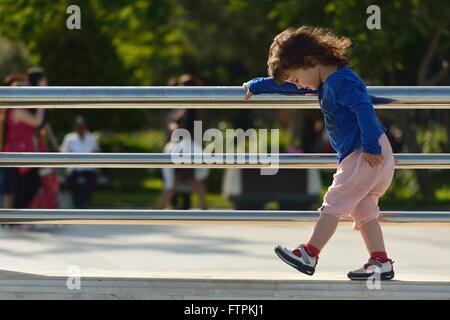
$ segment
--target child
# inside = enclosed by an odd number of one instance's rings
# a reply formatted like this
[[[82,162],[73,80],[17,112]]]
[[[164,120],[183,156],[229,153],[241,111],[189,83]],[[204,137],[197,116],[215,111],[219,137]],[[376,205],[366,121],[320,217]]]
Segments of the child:
[[[339,155],[338,166],[332,184],[325,195],[322,206],[317,209],[321,214],[307,242],[293,249],[277,246],[274,250],[283,261],[307,275],[314,275],[320,252],[334,233],[342,216],[350,215],[354,219],[353,229],[361,232],[370,256],[369,262],[359,269],[348,273],[348,277],[353,280],[365,280],[378,271],[382,280],[389,280],[394,277],[393,262],[387,255],[381,229],[377,218],[379,213],[378,200],[386,192],[393,178],[395,163],[391,146],[386,134],[386,128],[379,122],[363,81],[349,68],[346,53],[351,41],[344,37],[339,37],[325,29],[305,26],[298,29],[287,29],[276,36],[270,48],[268,62],[269,78],[256,78],[244,84],[248,100],[253,94],[266,93],[317,93],[326,128],[333,147]]]

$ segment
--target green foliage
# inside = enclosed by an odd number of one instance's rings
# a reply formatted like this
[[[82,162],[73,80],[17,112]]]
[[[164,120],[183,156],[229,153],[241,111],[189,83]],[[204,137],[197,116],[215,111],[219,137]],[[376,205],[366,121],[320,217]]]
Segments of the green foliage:
[[[24,71],[30,65],[39,64],[46,68],[50,85],[165,85],[170,78],[188,72],[198,75],[205,81],[205,85],[239,85],[252,77],[265,75],[268,48],[274,36],[284,28],[312,25],[332,28],[337,33],[350,37],[352,41],[351,64],[368,85],[446,85],[450,80],[448,58],[450,54],[450,7],[447,0],[381,0],[376,3],[381,9],[381,30],[370,30],[366,27],[367,7],[373,3],[368,0],[247,0],[124,0],[120,1],[102,0],[2,0],[0,7],[0,77],[10,72]],[[119,132],[141,131],[150,128],[164,130],[165,112],[152,110],[51,110],[49,118],[59,138],[72,129],[72,121],[76,114],[83,114],[89,122],[91,129],[102,133],[100,139],[104,152],[159,152],[165,140],[163,135],[150,139],[127,133],[105,134],[113,129]],[[417,140],[425,152],[441,152],[449,148],[449,115],[439,111],[412,111],[411,122],[418,133]],[[252,127],[273,128],[278,126],[274,110],[204,110],[205,127],[226,127],[246,129]],[[81,7],[81,30],[67,30],[66,25],[66,7],[75,3]],[[413,196],[417,189],[417,181],[405,171],[398,179],[398,198],[404,195]],[[122,187],[141,186],[143,181],[156,173],[142,170],[138,175],[142,181],[129,180]],[[213,173],[207,183],[215,186],[219,185],[219,174]],[[282,147],[289,143],[290,136],[284,130],[281,134]],[[435,133],[426,129],[436,127]]]
[[[156,153],[162,153],[165,142],[165,137],[164,132],[160,131],[148,130],[150,131],[136,132],[131,133],[125,132],[120,133],[114,132],[101,132],[99,139],[100,146],[103,152],[111,152]]]
[[[63,10],[58,16],[43,28],[43,32],[37,38],[37,49],[41,56],[41,64],[48,72],[49,84],[56,85],[85,86],[125,84],[127,83],[127,75],[109,36],[101,32],[99,22],[89,4],[88,0],[80,1],[80,7],[82,7],[82,26],[81,30],[69,30],[65,28],[65,20],[67,16]]]
[[[17,42],[12,42],[5,38],[0,38],[0,76],[2,80],[6,75],[13,73],[22,73],[29,67],[30,63],[28,53],[23,43]]]
[[[96,0],[61,1],[41,0],[0,1],[0,33],[5,37],[24,42],[30,51],[33,63],[45,64],[54,75],[55,84],[154,85],[164,85],[170,77],[186,72],[197,73],[210,85],[236,85],[253,76],[265,74],[268,47],[274,35],[285,28],[303,25],[315,25],[333,28],[336,32],[350,37],[353,42],[352,63],[370,84],[399,84],[412,85],[417,82],[418,70],[436,32],[442,33],[437,49],[435,62],[430,65],[430,75],[440,68],[439,58],[448,57],[450,48],[449,27],[450,6],[444,1],[406,0],[382,1],[377,3],[381,9],[381,30],[370,30],[366,27],[367,9],[372,1],[288,0],[273,1],[267,0],[212,0],[185,1],[181,0],[126,0],[122,1]],[[81,9],[82,30],[69,30],[65,27],[66,9],[69,4],[78,4]]]

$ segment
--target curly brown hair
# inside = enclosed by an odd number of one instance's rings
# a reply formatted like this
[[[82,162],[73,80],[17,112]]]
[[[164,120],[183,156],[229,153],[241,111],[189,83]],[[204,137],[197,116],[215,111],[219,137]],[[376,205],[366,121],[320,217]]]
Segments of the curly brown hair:
[[[268,61],[268,72],[278,84],[284,82],[287,76],[286,71],[299,68],[310,68],[319,64],[328,65],[335,65],[340,67],[349,63],[346,56],[348,50],[351,44],[350,38],[338,36],[328,29],[317,27],[303,26],[297,29],[289,28],[278,34],[274,39],[270,47]]]

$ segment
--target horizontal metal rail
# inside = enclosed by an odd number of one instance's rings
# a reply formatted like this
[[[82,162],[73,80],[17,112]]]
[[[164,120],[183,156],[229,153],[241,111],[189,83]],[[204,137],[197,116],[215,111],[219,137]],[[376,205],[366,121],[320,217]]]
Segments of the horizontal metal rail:
[[[189,223],[220,223],[229,222],[244,223],[248,222],[255,223],[284,223],[288,224],[295,223],[315,223],[319,216],[318,211],[286,211],[230,210],[131,210],[89,209],[82,210],[76,209],[0,209],[0,224],[30,223],[37,224],[158,224]],[[378,220],[383,222],[396,224],[405,223],[434,224],[450,223],[450,212],[387,211],[382,211]]]
[[[190,108],[241,109],[245,108],[272,109],[319,109],[317,95],[273,94],[266,94],[256,95],[248,101],[244,100],[245,92],[243,88],[234,86],[226,87],[170,87],[163,87],[0,87],[0,108],[21,108],[25,107],[66,109],[73,108],[126,108],[161,109]],[[373,103],[377,109],[450,109],[450,86],[435,87],[417,86],[410,87],[404,86],[373,86],[367,88]]]
[[[144,153],[0,153],[0,167],[84,167],[107,168],[195,168],[203,167],[214,168],[268,168],[272,167],[296,169],[316,168],[321,169],[333,169],[337,167],[338,158],[336,154],[315,154],[311,153],[293,154],[220,154],[207,155],[197,154],[189,154],[190,163],[174,163],[170,153],[154,153],[150,154]],[[450,169],[450,153],[428,154],[413,153],[409,154],[395,154],[396,168],[401,169]],[[271,160],[273,164],[268,164],[267,159]]]
[[[166,108],[235,109],[251,108],[266,109],[319,109],[317,95],[300,95],[264,94],[255,96],[248,100],[244,100],[245,93],[242,87],[33,87],[0,87],[0,108],[55,108],[62,109],[79,108],[162,109]],[[222,154],[206,155],[190,154],[188,163],[174,163],[171,154],[158,153],[154,154],[131,153],[95,153],[87,154],[65,153],[0,153],[0,167],[85,167],[108,168],[195,168],[199,167],[220,168],[286,168],[305,169],[309,168],[336,169],[338,160],[336,154]],[[90,210],[66,209],[0,209],[0,223],[7,224],[24,223],[47,224],[156,224],[201,223],[279,223],[284,224],[316,222],[319,216],[317,211],[244,211],[222,210],[112,210],[108,209]],[[378,109],[450,109],[450,86],[445,87],[367,87],[374,106]],[[383,211],[379,219],[383,222],[397,224],[450,224],[450,212]],[[396,168],[403,169],[450,169],[450,154],[395,154]]]

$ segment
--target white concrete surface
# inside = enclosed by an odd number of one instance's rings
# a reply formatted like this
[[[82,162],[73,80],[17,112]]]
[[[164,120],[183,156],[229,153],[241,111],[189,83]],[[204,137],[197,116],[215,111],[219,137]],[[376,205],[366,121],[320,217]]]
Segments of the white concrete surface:
[[[347,280],[346,273],[366,262],[367,256],[361,236],[347,225],[339,228],[334,237],[322,253],[316,273],[312,278],[304,275],[280,261],[272,251],[276,244],[293,245],[305,241],[312,227],[205,225],[128,226],[88,226],[66,225],[57,228],[31,232],[0,231],[0,298],[156,298],[259,298],[263,299],[290,298],[401,298],[450,298],[450,227],[385,227],[384,231],[390,256],[395,260],[396,281],[382,282],[382,290],[368,290],[365,283],[357,283]],[[71,291],[66,288],[67,268],[72,265],[80,267],[82,291]]]

